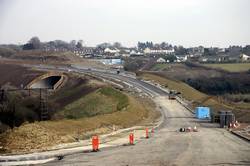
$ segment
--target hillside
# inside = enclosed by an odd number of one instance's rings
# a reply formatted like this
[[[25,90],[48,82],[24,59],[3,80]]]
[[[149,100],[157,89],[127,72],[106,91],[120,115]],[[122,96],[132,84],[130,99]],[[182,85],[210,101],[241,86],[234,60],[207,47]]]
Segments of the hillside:
[[[160,114],[154,111],[153,112],[154,106],[150,100],[135,99],[135,98],[124,94],[118,91],[108,87],[103,89],[98,90],[80,99],[75,102],[83,101],[83,103],[86,108],[82,109],[76,104],[72,104],[78,108],[77,112],[68,111],[68,107],[73,108],[70,106],[66,106],[66,111],[62,112],[67,114],[64,119],[52,121],[47,121],[24,124],[21,126],[8,131],[0,135],[0,152],[5,153],[17,153],[48,150],[51,147],[63,143],[68,143],[77,141],[80,139],[88,139],[94,134],[102,134],[112,132],[112,127],[115,125],[116,129],[123,128],[146,122],[151,122],[158,118]],[[95,102],[99,95],[106,98],[104,101],[99,101]]]
[[[20,92],[7,94],[11,99],[9,104],[13,104],[17,106],[14,112],[0,112],[1,118],[8,119],[13,118],[12,121],[8,121],[10,126],[8,127],[2,126],[2,134],[0,134],[0,153],[17,153],[46,150],[55,145],[73,142],[83,139],[87,139],[94,134],[101,134],[111,132],[114,125],[117,129],[133,126],[142,123],[149,123],[158,118],[160,114],[154,110],[155,107],[151,100],[147,99],[142,99],[113,88],[106,83],[102,82],[87,75],[72,74],[67,76],[68,78],[61,88],[54,91],[49,91],[48,96],[49,101],[48,106],[50,114],[49,120],[45,121],[39,121],[39,95],[35,92],[31,91],[30,94]],[[15,128],[11,129],[11,124],[15,124]]]
[[[190,101],[191,101],[191,106],[194,108],[198,106],[207,106],[211,107],[213,111],[217,112],[221,110],[231,110],[235,113],[236,117],[239,121],[246,122],[250,122],[250,104],[235,103],[231,103],[227,102],[224,100],[215,96],[211,96],[203,93],[182,82],[182,81],[173,80],[166,77],[164,77],[155,73],[147,72],[140,72],[139,71],[138,76],[146,80],[153,80],[170,89],[172,89],[176,90],[181,93],[181,96]]]
[[[240,72],[249,71],[250,69],[250,63],[229,63],[225,64],[203,64],[204,66],[217,69],[221,69],[231,72]]]

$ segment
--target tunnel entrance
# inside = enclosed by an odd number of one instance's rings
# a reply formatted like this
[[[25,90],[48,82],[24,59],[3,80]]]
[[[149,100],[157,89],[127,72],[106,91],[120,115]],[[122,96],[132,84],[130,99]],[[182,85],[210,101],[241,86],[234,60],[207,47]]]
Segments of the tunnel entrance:
[[[36,89],[40,88],[38,89],[42,88],[41,89],[45,88],[50,89],[56,89],[55,85],[62,79],[62,76],[58,75],[59,76],[51,76],[41,79],[38,80],[31,84],[30,87],[32,89]]]

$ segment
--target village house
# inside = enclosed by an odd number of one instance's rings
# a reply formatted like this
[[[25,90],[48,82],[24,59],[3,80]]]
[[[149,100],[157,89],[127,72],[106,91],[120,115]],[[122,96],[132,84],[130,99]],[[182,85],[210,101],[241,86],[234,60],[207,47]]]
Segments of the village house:
[[[155,61],[158,63],[166,63],[166,60],[165,59],[160,57],[161,58],[159,58]]]
[[[243,62],[250,61],[250,56],[245,54],[241,54],[240,57],[241,61]]]
[[[72,51],[75,55],[83,57],[87,57],[85,56],[92,57],[94,55],[94,51],[95,47],[83,47],[81,48],[74,48]]]
[[[143,53],[134,49],[132,51],[131,49],[130,56],[142,56],[143,54]]]
[[[104,49],[104,53],[106,53],[115,54],[120,52],[120,50],[116,48],[110,48],[112,47],[108,48],[110,47]]]
[[[177,60],[175,61],[178,62],[186,62],[187,61],[189,56],[187,55],[176,55]]]
[[[151,49],[147,47],[147,48],[144,49],[144,54],[146,55],[150,55],[161,54],[170,55],[175,53],[175,50],[173,48],[165,49],[157,48],[153,48]]]

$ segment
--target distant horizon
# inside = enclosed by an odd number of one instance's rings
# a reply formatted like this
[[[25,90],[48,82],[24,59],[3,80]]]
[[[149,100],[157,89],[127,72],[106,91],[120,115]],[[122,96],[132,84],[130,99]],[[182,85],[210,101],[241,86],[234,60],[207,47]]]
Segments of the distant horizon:
[[[0,44],[25,44],[32,36],[38,36],[42,42],[54,40],[61,40],[69,42],[73,39],[78,40],[82,39],[85,46],[93,46],[105,42],[111,43],[118,42],[127,47],[135,47],[138,41],[144,42],[149,41],[156,43],[166,42],[175,45],[181,45],[185,47],[198,47],[196,46],[226,48],[230,46],[244,46],[250,44],[250,24],[249,20],[250,12],[249,8],[250,4],[250,0],[150,0],[76,0],[72,1],[68,0],[24,0],[0,0]]]
[[[201,46],[205,48],[229,48],[231,46],[237,46],[244,47],[250,45],[250,42],[249,44],[241,45],[229,45],[225,47],[213,46],[207,46],[209,47],[202,45],[190,46],[186,46],[178,44],[175,44],[164,41],[154,42],[150,40],[146,40],[148,41],[139,41],[135,43],[135,45],[130,46],[124,45],[122,42],[118,41],[114,41],[117,42],[121,43],[122,47],[126,47],[128,48],[133,47],[137,47],[137,43],[140,42],[153,42],[155,44],[159,44],[163,42],[168,43],[166,44],[171,44],[173,46],[183,46],[184,48],[188,48],[197,47]],[[29,39],[27,42],[21,43],[22,42],[14,43],[0,43],[0,45],[23,45],[27,43],[28,43]],[[83,44],[83,47],[95,47],[100,44],[105,43],[114,44],[114,42],[104,42],[106,41],[98,43],[95,45],[89,45]],[[51,41],[60,40],[64,41],[68,43],[73,40],[75,39],[73,39],[69,41],[64,40],[60,39],[53,39],[55,40],[51,39],[53,40],[45,41],[40,40],[40,42],[45,43]],[[79,40],[81,40],[80,38]],[[76,41],[78,41],[77,39]]]

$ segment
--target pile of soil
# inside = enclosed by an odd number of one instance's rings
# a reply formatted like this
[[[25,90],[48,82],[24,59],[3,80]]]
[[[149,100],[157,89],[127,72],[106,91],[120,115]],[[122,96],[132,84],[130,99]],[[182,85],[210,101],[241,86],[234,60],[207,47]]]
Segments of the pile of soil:
[[[36,151],[37,149],[42,150],[47,150],[49,146],[50,147],[56,144],[58,144],[63,142],[67,142],[70,141],[57,135],[55,131],[46,129],[46,128],[42,126],[37,123],[32,123],[34,124],[26,124],[12,130],[9,130],[1,135],[0,136],[0,146],[2,149],[0,151],[7,152],[17,153],[18,152]]]

